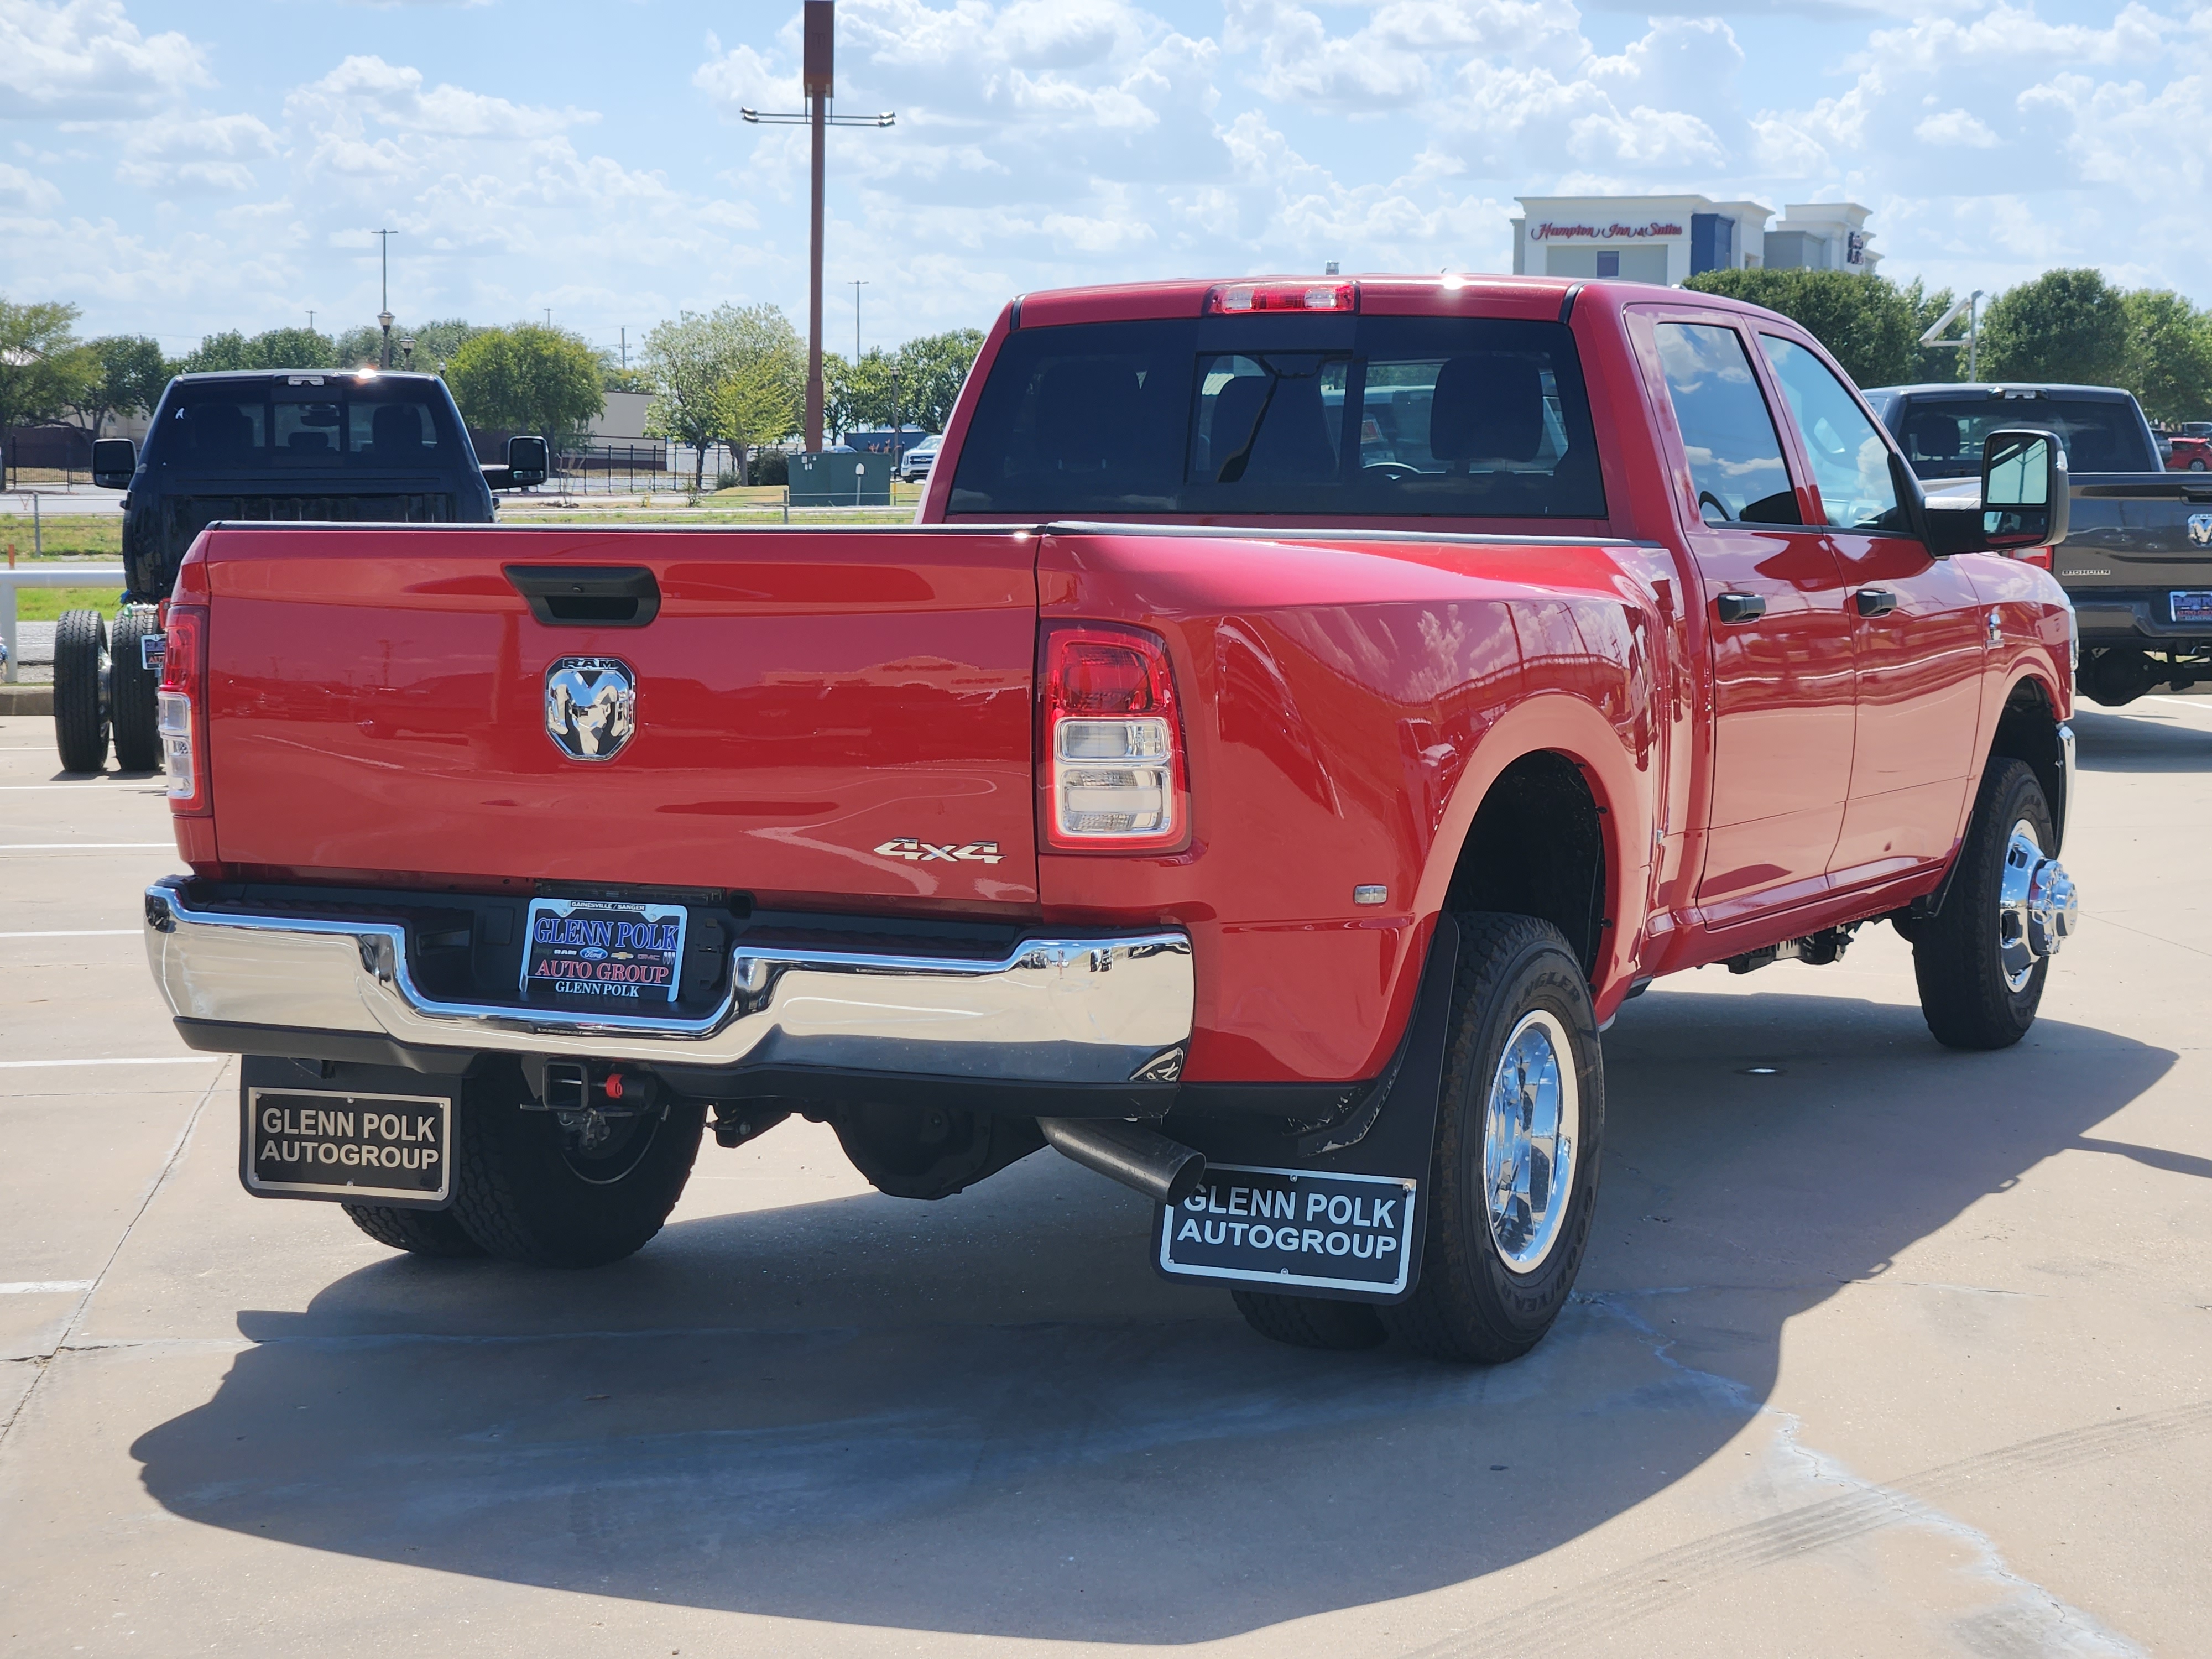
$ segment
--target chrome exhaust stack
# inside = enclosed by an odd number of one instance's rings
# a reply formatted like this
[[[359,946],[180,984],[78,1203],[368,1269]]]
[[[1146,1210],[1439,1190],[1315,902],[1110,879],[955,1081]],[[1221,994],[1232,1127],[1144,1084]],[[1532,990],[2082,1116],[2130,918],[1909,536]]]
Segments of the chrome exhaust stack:
[[[1156,1202],[1173,1206],[1191,1195],[1205,1176],[1206,1163],[1203,1155],[1142,1125],[1121,1120],[1080,1120],[1039,1118],[1038,1127],[1054,1148],[1073,1161],[1144,1194]]]

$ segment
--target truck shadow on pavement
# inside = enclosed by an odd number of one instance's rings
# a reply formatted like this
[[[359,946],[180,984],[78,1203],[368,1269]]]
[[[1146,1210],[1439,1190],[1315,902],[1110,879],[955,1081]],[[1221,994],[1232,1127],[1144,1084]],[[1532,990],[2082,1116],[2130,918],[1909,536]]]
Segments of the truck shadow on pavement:
[[[240,1313],[245,1349],[210,1401],[146,1432],[133,1447],[149,1493],[180,1518],[310,1548],[529,1585],[779,1617],[1048,1640],[1192,1643],[1462,1583],[1540,1553],[1619,1516],[1714,1455],[1757,1416],[1774,1382],[1784,1325],[1849,1283],[1884,1275],[1905,1250],[2082,1137],[2162,1076],[2176,1056],[2101,1031],[2044,1022],[2013,1052],[1960,1056],[1935,1047],[1913,1007],[1792,992],[1790,966],[1769,994],[1655,993],[1629,1006],[1607,1041],[1611,1122],[1605,1195],[1576,1304],[1533,1356],[1488,1372],[1432,1364],[1395,1350],[1328,1356],[1276,1346],[1247,1332],[1221,1293],[1165,1285],[1148,1273],[1143,1203],[1045,1153],[970,1194],[933,1206],[866,1196],[680,1222],[631,1262],[583,1276],[393,1259],[331,1283],[303,1314]],[[747,1157],[708,1146],[699,1167],[709,1177]]]
[[[2078,735],[2077,763],[2084,772],[2139,772],[2165,774],[2212,770],[2212,696],[2191,701],[2201,704],[2203,712],[2161,702],[2131,704],[2128,714],[2100,714],[2085,705],[2077,707],[2070,720]]]

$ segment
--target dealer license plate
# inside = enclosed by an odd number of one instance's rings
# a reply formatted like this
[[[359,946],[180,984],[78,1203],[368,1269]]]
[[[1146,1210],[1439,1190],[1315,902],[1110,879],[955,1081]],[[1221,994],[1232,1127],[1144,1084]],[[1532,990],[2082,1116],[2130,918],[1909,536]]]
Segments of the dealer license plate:
[[[1162,1211],[1158,1266],[1171,1277],[1235,1280],[1293,1291],[1301,1288],[1393,1295],[1407,1289],[1418,1183],[1395,1177],[1209,1164],[1203,1185],[1182,1204]]]
[[[538,898],[530,904],[521,988],[526,999],[574,1007],[604,1007],[613,1012],[630,1006],[673,1003],[678,992],[687,913],[682,905],[620,902],[583,899]]]
[[[248,1191],[265,1195],[328,1198],[412,1206],[443,1206],[452,1196],[451,1101],[445,1097],[289,1091],[248,1086],[242,1091],[245,1145],[244,1175]]]
[[[2212,590],[2186,590],[2170,592],[2172,619],[2175,623],[2212,623]]]

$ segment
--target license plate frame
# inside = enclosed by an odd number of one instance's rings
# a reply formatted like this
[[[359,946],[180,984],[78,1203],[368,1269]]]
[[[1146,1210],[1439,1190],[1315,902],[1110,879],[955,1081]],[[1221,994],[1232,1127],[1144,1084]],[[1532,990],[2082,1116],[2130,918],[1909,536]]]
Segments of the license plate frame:
[[[248,1083],[240,1085],[241,1118],[240,1173],[242,1184],[253,1196],[334,1200],[400,1208],[444,1209],[453,1199],[453,1097],[449,1093],[394,1093],[374,1090],[339,1091]]]
[[[2169,616],[2172,622],[2181,626],[2197,623],[2212,626],[2212,589],[2169,590]]]
[[[680,903],[604,898],[537,897],[527,907],[519,991],[531,1006],[619,1012],[629,1009],[673,1005],[680,992],[684,946],[689,930],[689,908]],[[654,928],[655,939],[647,944],[623,929]],[[647,981],[634,976],[637,970],[656,971],[660,977]],[[554,933],[541,939],[541,920],[550,925]],[[672,940],[662,938],[670,921],[674,927]]]

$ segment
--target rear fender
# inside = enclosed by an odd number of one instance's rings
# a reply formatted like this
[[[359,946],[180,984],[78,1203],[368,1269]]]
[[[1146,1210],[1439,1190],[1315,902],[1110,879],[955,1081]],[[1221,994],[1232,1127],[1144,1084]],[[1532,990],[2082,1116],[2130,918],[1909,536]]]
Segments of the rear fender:
[[[1562,756],[1578,769],[1597,807],[1606,866],[1605,934],[1592,979],[1601,1020],[1610,1017],[1632,976],[1634,953],[1646,920],[1653,831],[1654,771],[1638,768],[1614,726],[1593,705],[1562,692],[1531,696],[1506,710],[1485,733],[1449,799],[1419,885],[1414,913],[1425,918],[1441,911],[1476,816],[1493,786],[1508,768],[1528,755],[1548,751]]]

